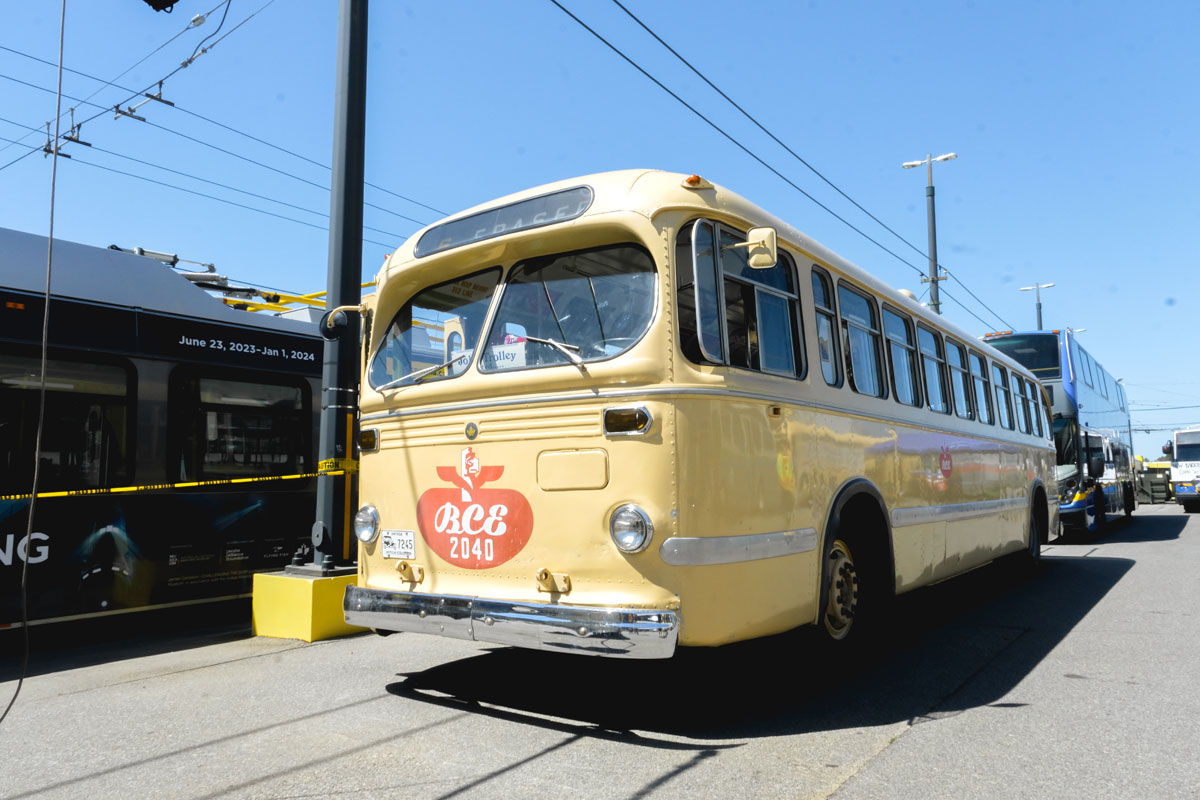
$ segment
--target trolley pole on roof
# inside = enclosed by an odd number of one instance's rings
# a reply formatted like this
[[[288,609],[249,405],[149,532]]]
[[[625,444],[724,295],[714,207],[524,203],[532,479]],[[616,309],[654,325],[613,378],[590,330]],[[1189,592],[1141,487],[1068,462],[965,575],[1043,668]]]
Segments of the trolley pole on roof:
[[[923,160],[904,162],[901,167],[908,169],[924,165],[928,166],[928,178],[926,191],[927,201],[928,234],[929,246],[929,277],[921,280],[931,284],[929,305],[935,313],[941,314],[940,307],[939,282],[945,279],[939,275],[936,245],[936,234],[934,188],[932,180],[932,166],[933,162],[949,161],[957,158],[956,153],[947,153],[937,157],[927,154],[927,158]]]
[[[325,575],[345,571],[350,560],[349,521],[356,504],[356,469],[355,450],[359,380],[358,356],[360,317],[357,308],[361,304],[365,128],[368,0],[339,0],[339,15],[327,295],[327,315],[319,324],[326,340],[324,349],[318,458],[322,468],[344,469],[344,474],[318,476],[316,518],[312,529],[313,561],[309,564],[295,564],[288,571]]]

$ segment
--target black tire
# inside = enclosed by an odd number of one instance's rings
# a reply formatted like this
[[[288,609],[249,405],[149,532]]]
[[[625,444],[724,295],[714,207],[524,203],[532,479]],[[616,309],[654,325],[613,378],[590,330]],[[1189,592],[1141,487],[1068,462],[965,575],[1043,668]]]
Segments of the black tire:
[[[855,550],[851,543],[835,534],[829,538],[823,557],[822,568],[821,614],[819,626],[824,638],[831,642],[848,644],[859,639],[858,621],[861,577],[859,573]]]
[[[1200,502],[1190,501],[1183,502],[1183,506],[1185,513],[1195,513],[1200,512]]]
[[[1136,507],[1137,500],[1136,493],[1131,484],[1124,484],[1124,513],[1126,518],[1131,517]]]

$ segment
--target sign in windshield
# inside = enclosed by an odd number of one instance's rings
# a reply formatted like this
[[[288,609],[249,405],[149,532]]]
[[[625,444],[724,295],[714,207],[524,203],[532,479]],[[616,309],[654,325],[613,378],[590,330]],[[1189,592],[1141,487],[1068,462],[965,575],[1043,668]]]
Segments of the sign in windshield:
[[[414,249],[415,256],[419,258],[464,245],[511,233],[577,218],[587,211],[593,200],[591,187],[582,186],[521,201],[434,226],[421,236]]]

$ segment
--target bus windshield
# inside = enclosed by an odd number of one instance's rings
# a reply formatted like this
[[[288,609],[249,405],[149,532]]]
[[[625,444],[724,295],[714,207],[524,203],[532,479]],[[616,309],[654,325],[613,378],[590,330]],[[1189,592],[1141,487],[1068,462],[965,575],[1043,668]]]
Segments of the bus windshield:
[[[647,251],[631,245],[619,245],[580,252],[540,257],[515,265],[509,276],[479,364],[483,373],[606,359],[628,349],[647,329],[653,312],[655,276],[653,263]]]
[[[989,344],[1017,361],[1029,369],[1041,380],[1060,378],[1060,363],[1058,335],[1053,333],[1039,333],[1006,336],[1001,338],[987,340]]]
[[[1056,464],[1060,466],[1077,464],[1078,459],[1077,441],[1078,435],[1078,426],[1074,419],[1059,417],[1054,420],[1053,429],[1056,453]]]
[[[1176,433],[1176,461],[1200,461],[1200,431],[1188,431]]]

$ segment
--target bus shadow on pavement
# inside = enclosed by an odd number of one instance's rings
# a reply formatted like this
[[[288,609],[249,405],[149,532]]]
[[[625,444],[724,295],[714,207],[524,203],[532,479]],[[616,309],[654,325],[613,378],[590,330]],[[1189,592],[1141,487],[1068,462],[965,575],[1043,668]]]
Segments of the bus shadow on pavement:
[[[1046,556],[1033,575],[1004,560],[963,576],[898,598],[888,632],[854,658],[830,652],[809,629],[719,648],[684,648],[668,661],[626,661],[501,648],[411,674],[386,687],[398,700],[417,701],[545,727],[662,746],[667,743],[633,732],[650,733],[719,742],[909,722],[915,724],[981,706],[1022,706],[1005,698],[1133,566],[1133,560],[1101,557]]]
[[[1095,545],[1109,543],[1131,543],[1174,540],[1179,538],[1186,527],[1188,518],[1187,514],[1181,511],[1176,514],[1160,513],[1153,515],[1140,515],[1136,513],[1131,517],[1108,523],[1107,529],[1102,533],[1092,533],[1081,530],[1072,531],[1052,541],[1053,546],[1066,546]]]

